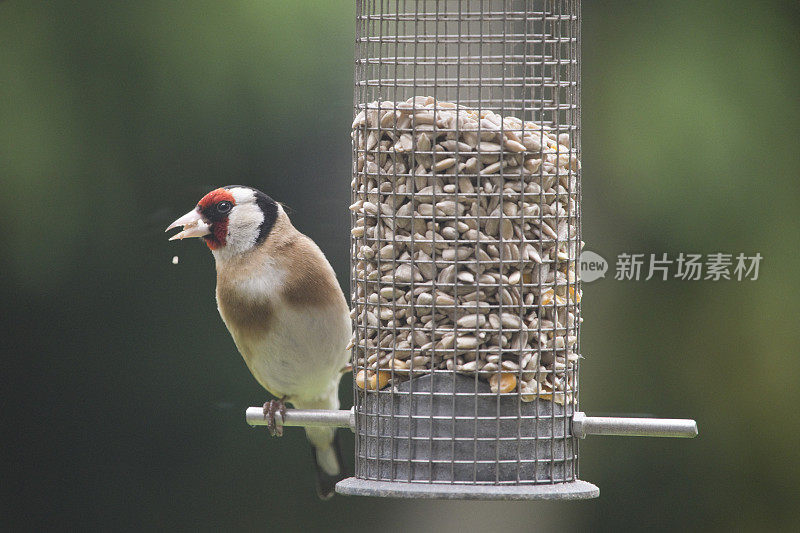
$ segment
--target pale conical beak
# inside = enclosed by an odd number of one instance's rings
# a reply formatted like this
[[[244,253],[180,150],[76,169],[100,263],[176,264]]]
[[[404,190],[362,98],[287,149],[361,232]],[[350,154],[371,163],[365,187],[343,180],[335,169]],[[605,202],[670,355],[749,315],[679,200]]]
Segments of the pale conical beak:
[[[184,230],[170,237],[169,241],[180,239],[205,236],[211,233],[210,229],[210,225],[205,222],[197,209],[195,209],[171,223],[165,231],[168,231],[182,225]]]

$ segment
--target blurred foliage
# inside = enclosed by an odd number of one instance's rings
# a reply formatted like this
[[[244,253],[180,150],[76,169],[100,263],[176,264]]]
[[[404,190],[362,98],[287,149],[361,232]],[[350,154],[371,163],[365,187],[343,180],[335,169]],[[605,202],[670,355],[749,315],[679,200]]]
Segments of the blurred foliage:
[[[584,237],[588,248],[612,259],[619,253],[759,252],[765,257],[758,282],[597,282],[584,286],[582,406],[589,413],[635,413],[698,419],[701,436],[692,441],[590,437],[582,446],[582,477],[601,486],[601,499],[569,504],[402,502],[340,497],[322,504],[313,495],[310,453],[299,430],[277,441],[243,424],[242,409],[266,400],[243,364],[215,310],[213,260],[200,243],[167,243],[162,229],[214,185],[251,184],[289,205],[295,224],[322,246],[346,287],[348,274],[349,125],[352,111],[353,2],[23,2],[0,2],[0,208],[3,386],[5,492],[0,523],[8,526],[95,529],[184,529],[467,530],[591,529],[794,530],[799,515],[793,497],[800,489],[795,412],[800,398],[798,279],[800,84],[800,9],[796,2],[646,2],[584,1],[583,50]]]

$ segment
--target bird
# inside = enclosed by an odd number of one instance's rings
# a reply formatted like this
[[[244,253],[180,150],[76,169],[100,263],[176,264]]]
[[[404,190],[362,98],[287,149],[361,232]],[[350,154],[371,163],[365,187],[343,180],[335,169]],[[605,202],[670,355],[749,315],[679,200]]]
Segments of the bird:
[[[201,198],[194,209],[170,224],[166,231],[182,226],[181,231],[168,239],[202,238],[214,256],[216,269],[216,300],[219,313],[237,348],[256,381],[275,398],[263,404],[270,434],[280,436],[283,429],[275,420],[276,413],[285,416],[286,402],[299,409],[323,409],[334,410],[339,408],[338,388],[341,377],[349,368],[348,346],[352,332],[349,308],[331,265],[315,242],[295,228],[282,205],[261,191],[249,186],[229,185],[213,190]],[[342,455],[335,428],[308,427],[305,432],[311,444],[317,475],[317,493],[323,500],[333,496],[335,483],[344,478]]]

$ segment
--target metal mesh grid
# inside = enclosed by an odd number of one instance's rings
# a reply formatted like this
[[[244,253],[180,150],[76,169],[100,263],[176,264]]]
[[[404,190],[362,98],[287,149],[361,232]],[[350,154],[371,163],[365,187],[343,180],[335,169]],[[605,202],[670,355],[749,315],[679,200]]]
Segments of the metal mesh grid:
[[[578,445],[570,430],[571,413],[578,410],[578,375],[580,290],[576,266],[580,245],[580,183],[579,0],[516,1],[506,0],[358,0],[353,144],[351,297],[353,306],[356,434],[356,477],[367,480],[490,485],[570,482],[578,479]]]

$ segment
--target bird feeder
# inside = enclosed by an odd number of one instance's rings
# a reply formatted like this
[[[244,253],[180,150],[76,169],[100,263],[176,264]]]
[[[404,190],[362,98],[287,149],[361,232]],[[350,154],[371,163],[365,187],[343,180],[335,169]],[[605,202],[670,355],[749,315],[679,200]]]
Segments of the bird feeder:
[[[330,412],[289,410],[283,425],[319,425],[349,427],[355,432],[355,476],[337,484],[337,493],[354,495],[459,499],[579,499],[597,497],[599,488],[579,478],[579,440],[590,434],[693,437],[698,433],[694,420],[587,417],[579,408],[581,293],[578,260],[581,250],[580,0],[414,0],[357,0],[351,227],[351,299],[354,330],[353,347],[354,409]],[[251,425],[264,423],[261,408],[250,408],[246,416]]]

